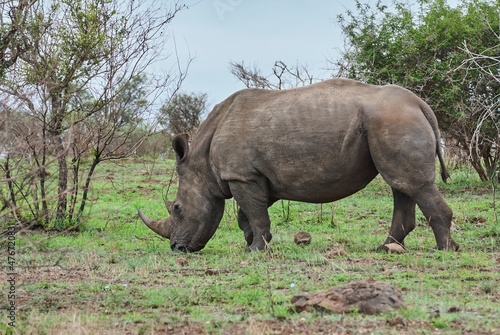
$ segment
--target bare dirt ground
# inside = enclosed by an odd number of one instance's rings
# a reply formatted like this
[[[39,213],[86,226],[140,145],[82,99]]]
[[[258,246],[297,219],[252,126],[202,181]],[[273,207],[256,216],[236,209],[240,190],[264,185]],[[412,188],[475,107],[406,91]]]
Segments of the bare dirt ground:
[[[82,267],[66,268],[48,265],[29,268],[20,268],[18,272],[18,282],[25,284],[37,284],[43,287],[52,283],[64,283],[69,286],[58,291],[58,296],[51,299],[35,302],[39,308],[54,311],[62,316],[70,314],[74,315],[72,322],[67,322],[63,326],[50,330],[47,334],[93,334],[114,335],[122,334],[126,335],[147,334],[188,334],[199,335],[209,333],[235,335],[260,334],[278,334],[282,335],[301,334],[370,334],[374,333],[383,334],[446,334],[450,333],[487,335],[500,333],[498,329],[483,330],[479,329],[470,330],[459,320],[455,320],[444,330],[439,329],[430,321],[410,321],[397,316],[384,319],[359,318],[355,319],[346,316],[334,321],[329,320],[326,312],[323,318],[308,319],[308,313],[301,313],[298,318],[294,319],[277,318],[273,320],[257,320],[250,317],[238,322],[229,322],[222,324],[213,321],[201,322],[195,322],[181,321],[173,323],[161,323],[151,324],[144,321],[137,321],[133,323],[124,323],[118,322],[111,324],[95,322],[82,321],[82,313],[109,313],[99,305],[99,293],[94,302],[87,302],[85,307],[72,305],[64,302],[72,301],[71,296],[77,294],[75,287],[82,283],[96,279],[94,273],[87,268]],[[18,290],[18,307],[22,310],[24,306],[34,305],[33,295],[21,287]],[[99,276],[98,280],[102,283],[116,283],[113,274]],[[351,263],[362,264],[367,261],[353,259]],[[500,271],[500,266],[496,266],[486,271]],[[146,311],[135,308],[134,312],[141,313]],[[147,286],[147,281],[140,284]]]

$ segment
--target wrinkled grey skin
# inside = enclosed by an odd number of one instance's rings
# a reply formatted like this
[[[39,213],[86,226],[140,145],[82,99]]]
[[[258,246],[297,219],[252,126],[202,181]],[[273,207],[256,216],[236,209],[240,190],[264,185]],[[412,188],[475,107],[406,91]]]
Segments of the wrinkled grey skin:
[[[176,153],[179,188],[175,201],[167,205],[171,214],[170,218],[156,221],[145,217],[139,210],[139,215],[151,229],[170,240],[171,248],[191,252],[201,250],[213,235],[223,215],[225,199],[233,197],[239,205],[238,224],[243,231],[249,250],[264,250],[271,239],[268,207],[280,199],[317,203],[333,202],[353,194],[362,189],[379,173],[392,188],[394,197],[394,211],[389,235],[384,243],[404,243],[404,239],[415,227],[415,205],[418,205],[433,229],[438,249],[458,250],[458,244],[451,238],[450,231],[452,212],[441,196],[435,184],[435,158],[437,154],[442,166],[442,178],[448,177],[440,153],[440,135],[434,113],[426,103],[409,91],[396,86],[372,86],[349,80],[333,79],[301,88],[279,91],[248,89],[237,92],[215,107],[200,127],[190,146],[186,134],[174,137],[173,146]]]

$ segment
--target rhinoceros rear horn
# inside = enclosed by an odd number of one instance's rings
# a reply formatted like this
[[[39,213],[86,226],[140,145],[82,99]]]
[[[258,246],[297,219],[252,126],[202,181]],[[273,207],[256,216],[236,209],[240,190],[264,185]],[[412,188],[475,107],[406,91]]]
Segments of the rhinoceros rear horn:
[[[159,220],[155,220],[151,219],[144,215],[140,209],[138,209],[138,212],[139,216],[144,223],[152,230],[156,233],[168,239],[170,239],[170,230],[171,232],[170,218]]]

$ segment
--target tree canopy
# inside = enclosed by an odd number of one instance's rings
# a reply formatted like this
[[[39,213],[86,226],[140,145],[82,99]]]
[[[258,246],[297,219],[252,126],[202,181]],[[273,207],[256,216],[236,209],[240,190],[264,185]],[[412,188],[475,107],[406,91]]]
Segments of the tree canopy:
[[[0,83],[3,134],[6,140],[0,149],[7,153],[7,161],[0,161],[0,167],[9,181],[6,188],[0,184],[0,200],[4,205],[0,213],[23,225],[40,224],[45,227],[55,221],[59,224],[70,223],[76,218],[81,218],[87,198],[87,194],[94,170],[101,161],[130,156],[159,122],[159,114],[152,118],[154,100],[165,94],[167,98],[178,90],[185,74],[145,74],[151,64],[166,59],[164,47],[167,40],[166,28],[177,13],[184,7],[174,0],[168,4],[147,0],[48,0],[44,1],[10,0],[0,4],[10,14],[10,20],[4,20],[6,11],[2,13],[0,48],[2,79]],[[149,129],[138,137],[136,130]],[[144,120],[148,121],[146,126],[140,127]],[[82,160],[87,160],[89,164],[81,164]]]
[[[344,15],[340,15],[338,19],[347,41],[347,47],[340,60],[336,64],[337,70],[345,76],[375,84],[395,84],[408,88],[420,96],[433,107],[444,135],[456,145],[469,153],[469,160],[483,180],[487,179],[499,156],[498,147],[489,139],[493,138],[497,128],[489,119],[482,124],[481,133],[472,150],[475,130],[482,114],[499,100],[500,83],[476,67],[466,65],[471,53],[496,58],[500,55],[499,21],[500,3],[496,1],[480,0],[460,0],[456,8],[451,7],[445,0],[418,0],[412,3],[395,1],[390,9],[379,2],[373,7],[358,0],[355,11],[349,11]],[[489,68],[494,77],[500,70],[498,66]],[[496,113],[500,113],[497,106]]]
[[[161,112],[164,117],[162,124],[171,135],[183,133],[190,133],[199,126],[202,117],[206,111],[207,107],[207,95],[203,93],[198,94],[194,93],[189,94],[185,93],[180,93],[175,95],[172,100],[161,108]]]

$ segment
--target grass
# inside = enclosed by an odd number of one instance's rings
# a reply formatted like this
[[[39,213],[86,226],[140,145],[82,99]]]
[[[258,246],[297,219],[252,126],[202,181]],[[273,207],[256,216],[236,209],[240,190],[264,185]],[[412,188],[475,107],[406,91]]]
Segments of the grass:
[[[108,163],[101,166],[93,183],[92,199],[97,200],[90,210],[89,218],[78,231],[61,234],[54,232],[17,236],[16,327],[9,327],[7,313],[0,314],[0,332],[15,334],[126,334],[190,333],[270,334],[293,333],[458,334],[465,332],[491,334],[500,332],[500,228],[495,224],[490,187],[465,170],[453,170],[450,184],[438,184],[454,214],[453,238],[461,245],[461,253],[428,252],[435,244],[433,235],[420,211],[417,217],[418,227],[406,239],[407,252],[400,255],[374,252],[385,239],[392,215],[392,198],[390,189],[379,177],[364,190],[355,195],[332,204],[317,205],[293,202],[277,202],[270,210],[273,237],[271,253],[244,253],[245,242],[236,222],[236,206],[232,200],[227,201],[225,215],[214,237],[202,251],[194,254],[171,253],[168,241],[157,237],[142,224],[137,216],[137,207],[151,217],[158,218],[167,215],[162,198],[169,182],[173,161],[158,162],[153,171],[151,162],[131,160],[120,165]],[[311,312],[293,313],[290,300],[294,293],[315,291],[367,278],[372,278],[399,287],[407,303],[406,309],[376,316],[366,316],[356,312],[346,315]],[[296,246],[292,237],[299,231],[310,231],[313,240],[309,246]],[[7,272],[3,271],[0,280],[1,307],[6,310],[8,289]],[[340,247],[347,252],[345,256],[333,259],[325,258],[325,251]],[[218,270],[216,275],[206,275],[206,269]],[[175,196],[175,179],[168,198]],[[178,264],[177,258],[186,258],[187,265]]]

